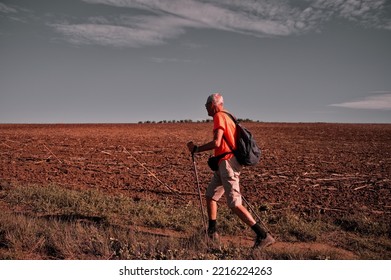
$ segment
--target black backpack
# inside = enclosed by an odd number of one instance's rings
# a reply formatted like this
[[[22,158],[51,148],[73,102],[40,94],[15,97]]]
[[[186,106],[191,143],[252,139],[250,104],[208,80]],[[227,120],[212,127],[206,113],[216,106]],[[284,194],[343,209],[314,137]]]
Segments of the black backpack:
[[[231,146],[224,136],[223,136],[228,145],[234,154],[237,160],[241,165],[246,166],[253,166],[259,163],[262,152],[260,148],[257,144],[255,140],[250,131],[240,124],[230,113],[223,111],[225,113],[230,116],[230,117],[234,122],[236,126],[237,131],[237,135],[236,144],[237,149],[233,150]]]

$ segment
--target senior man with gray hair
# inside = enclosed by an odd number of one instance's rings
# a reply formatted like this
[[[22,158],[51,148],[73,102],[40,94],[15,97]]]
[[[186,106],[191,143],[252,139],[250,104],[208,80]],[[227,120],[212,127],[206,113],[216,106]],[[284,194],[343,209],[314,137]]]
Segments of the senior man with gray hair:
[[[255,221],[251,214],[242,204],[242,198],[240,194],[239,181],[239,176],[242,168],[231,151],[236,149],[236,138],[237,136],[236,125],[229,115],[225,113],[223,96],[219,93],[214,93],[208,97],[205,106],[209,116],[213,117],[213,140],[202,145],[195,145],[192,141],[186,144],[191,153],[198,153],[210,150],[214,150],[214,156],[221,157],[218,162],[218,170],[215,171],[206,191],[206,199],[209,222],[208,229],[208,236],[213,240],[219,240],[217,229],[217,201],[225,194],[228,206],[236,215],[256,233],[256,237],[254,247],[263,248],[273,244],[275,240],[260,224]]]

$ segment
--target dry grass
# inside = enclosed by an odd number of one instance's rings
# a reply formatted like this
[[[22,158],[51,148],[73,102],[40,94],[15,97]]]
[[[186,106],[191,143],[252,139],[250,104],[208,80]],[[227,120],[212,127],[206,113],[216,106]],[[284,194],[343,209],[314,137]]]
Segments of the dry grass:
[[[0,259],[183,259],[339,259],[334,252],[300,250],[296,247],[276,251],[270,250],[254,253],[248,248],[230,243],[218,248],[208,248],[205,242],[197,203],[190,203],[184,207],[178,207],[170,200],[153,201],[141,200],[136,201],[121,195],[108,195],[95,190],[85,191],[70,190],[53,185],[45,186],[31,185],[27,186],[14,186],[0,192],[0,202],[4,210],[0,218]],[[389,225],[376,224],[364,217],[347,217],[336,221],[332,224],[318,220],[314,221],[307,221],[289,212],[274,214],[270,208],[263,217],[278,236],[280,241],[291,242],[318,242],[328,243],[352,251],[362,259],[391,259],[391,243],[389,237]],[[219,211],[219,226],[225,235],[240,236],[253,234],[226,208],[222,206]],[[172,234],[158,234],[157,229],[171,230]],[[137,227],[150,228],[156,231],[140,231]]]

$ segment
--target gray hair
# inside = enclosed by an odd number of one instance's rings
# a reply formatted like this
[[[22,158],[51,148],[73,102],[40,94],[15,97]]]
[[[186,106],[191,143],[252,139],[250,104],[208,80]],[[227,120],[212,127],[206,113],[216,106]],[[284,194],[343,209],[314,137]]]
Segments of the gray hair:
[[[215,105],[223,105],[224,102],[223,97],[220,93],[214,93],[210,95],[207,100],[207,103],[213,103]]]

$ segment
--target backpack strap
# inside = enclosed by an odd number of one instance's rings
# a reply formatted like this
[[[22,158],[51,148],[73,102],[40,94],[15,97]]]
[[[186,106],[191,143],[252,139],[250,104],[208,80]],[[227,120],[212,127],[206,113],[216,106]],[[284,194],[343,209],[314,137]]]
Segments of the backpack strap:
[[[236,126],[237,128],[238,122],[234,116],[228,112],[224,111],[220,111],[228,115],[232,120],[235,124],[235,128]],[[224,134],[223,133],[223,138],[227,144],[229,148],[230,148],[233,153],[234,151],[234,150],[230,144],[227,140]]]

